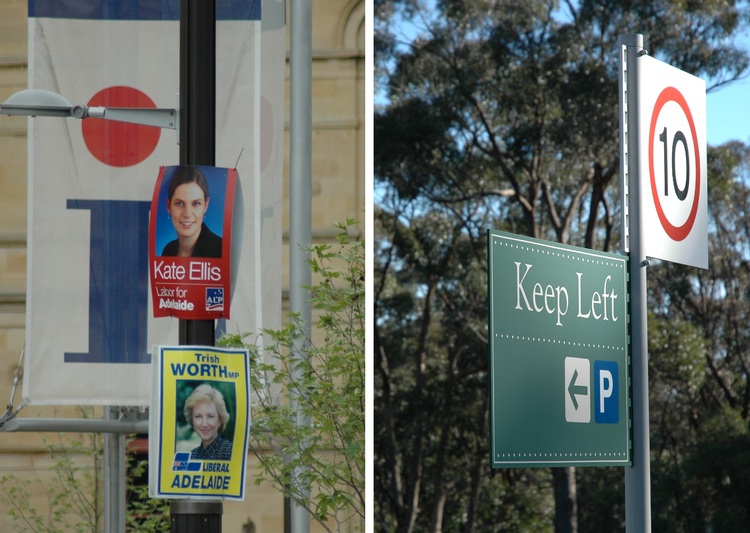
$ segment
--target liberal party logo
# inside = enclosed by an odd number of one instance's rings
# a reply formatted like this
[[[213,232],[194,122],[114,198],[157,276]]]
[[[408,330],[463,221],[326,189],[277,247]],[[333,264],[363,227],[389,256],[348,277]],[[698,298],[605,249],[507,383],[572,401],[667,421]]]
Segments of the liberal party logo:
[[[172,471],[200,471],[201,467],[201,462],[190,461],[190,452],[179,452],[175,454],[173,464]]]
[[[206,311],[224,311],[224,288],[210,288],[206,287]]]

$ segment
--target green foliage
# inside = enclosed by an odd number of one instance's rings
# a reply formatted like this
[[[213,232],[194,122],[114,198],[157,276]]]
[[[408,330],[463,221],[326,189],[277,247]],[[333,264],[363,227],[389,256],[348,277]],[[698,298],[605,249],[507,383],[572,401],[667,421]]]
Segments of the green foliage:
[[[652,477],[656,480],[652,504],[654,530],[703,533],[709,525],[716,532],[747,531],[747,526],[750,521],[750,509],[747,504],[750,494],[750,435],[747,424],[735,410],[727,409],[698,425],[697,438],[682,450],[684,457],[681,461],[667,460],[657,460],[652,463]]]
[[[612,533],[625,531],[624,469],[617,467],[603,467],[601,468],[582,468],[576,469],[578,496],[578,532],[607,532]],[[662,531],[673,531],[668,528]]]
[[[170,504],[168,499],[149,498],[148,483],[148,459],[138,459],[134,453],[128,453],[126,457],[127,487],[126,527],[128,531],[142,533],[158,533],[170,530]]]
[[[649,321],[649,367],[651,426],[651,447],[654,457],[658,459],[674,454],[681,455],[685,444],[695,441],[694,427],[690,423],[694,416],[700,400],[699,393],[706,380],[705,362],[708,351],[708,343],[696,325],[674,318],[670,320],[651,315]]]
[[[57,444],[44,443],[53,462],[51,480],[43,479],[36,472],[36,479],[22,478],[14,474],[4,475],[0,479],[0,498],[7,509],[8,514],[18,532],[61,533],[73,532],[78,533],[97,533],[103,514],[100,485],[101,481],[99,472],[102,457],[101,436],[90,434],[87,442],[65,440],[60,436]],[[49,507],[46,513],[37,508],[31,499],[32,485],[43,488]]]
[[[97,533],[101,530],[104,510],[103,505],[102,480],[103,435],[91,433],[82,435],[84,440],[72,440],[60,435],[54,444],[45,441],[45,447],[52,462],[50,470],[51,478],[43,477],[36,470],[33,479],[12,474],[0,476],[0,499],[17,533]],[[170,525],[169,500],[148,498],[148,484],[136,482],[147,477],[148,460],[136,460],[135,454],[127,453],[126,458],[128,500],[126,506],[126,526],[129,531],[141,533],[160,533],[169,530]],[[47,501],[47,507],[39,508],[31,496],[42,491]]]
[[[309,510],[312,517],[328,530],[362,530],[364,523],[364,411],[364,278],[364,241],[350,238],[348,229],[355,223],[348,221],[338,226],[337,246],[317,245],[312,248],[310,264],[315,282],[309,289],[322,343],[316,344],[304,335],[305,327],[298,316],[290,315],[288,323],[279,330],[262,330],[263,343],[249,344],[252,364],[251,382],[260,399],[260,406],[253,406],[251,447],[264,468],[256,482],[269,481],[279,490]],[[225,337],[220,342],[224,345],[241,345],[246,335]],[[297,420],[310,420],[308,425]]]

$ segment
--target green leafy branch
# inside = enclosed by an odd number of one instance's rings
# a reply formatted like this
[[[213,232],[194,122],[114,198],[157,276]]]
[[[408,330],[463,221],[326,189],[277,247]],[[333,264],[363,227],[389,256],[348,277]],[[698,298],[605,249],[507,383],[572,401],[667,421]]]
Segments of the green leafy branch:
[[[44,441],[46,449],[54,462],[52,469],[54,476],[50,482],[45,482],[35,472],[35,479],[23,479],[13,474],[0,477],[0,498],[8,508],[7,512],[19,532],[58,533],[73,531],[77,533],[96,533],[101,519],[103,515],[100,490],[101,480],[99,475],[102,457],[101,436],[94,434],[89,434],[87,442],[76,441],[64,442],[61,435],[56,446]],[[31,490],[32,482],[42,486],[49,505],[46,514],[32,505]]]
[[[250,445],[264,469],[255,483],[269,481],[279,490],[309,511],[312,517],[327,530],[360,529],[364,523],[364,419],[365,281],[364,241],[351,238],[349,228],[355,223],[350,220],[345,224],[338,224],[337,245],[313,245],[309,263],[316,282],[310,287],[311,303],[317,317],[316,326],[324,341],[317,345],[305,335],[305,325],[295,313],[280,330],[261,330],[261,341],[247,346],[251,356],[251,381],[261,404],[253,409],[253,431]],[[221,343],[227,345],[244,345],[247,334],[223,337]],[[297,419],[308,419],[310,424],[299,424]]]

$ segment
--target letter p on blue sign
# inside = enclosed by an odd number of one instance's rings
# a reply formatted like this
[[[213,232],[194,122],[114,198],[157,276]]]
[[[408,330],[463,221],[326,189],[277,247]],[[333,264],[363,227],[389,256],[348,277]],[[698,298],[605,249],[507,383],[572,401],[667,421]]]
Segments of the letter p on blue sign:
[[[619,405],[618,374],[618,362],[598,360],[594,362],[594,385],[595,423],[608,423],[615,424],[619,422]]]

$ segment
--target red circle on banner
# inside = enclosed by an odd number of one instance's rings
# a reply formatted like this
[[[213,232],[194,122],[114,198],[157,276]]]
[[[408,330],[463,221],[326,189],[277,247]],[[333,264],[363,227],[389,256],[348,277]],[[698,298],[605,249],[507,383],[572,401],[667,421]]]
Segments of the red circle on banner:
[[[700,196],[701,178],[701,165],[696,128],[689,106],[683,95],[675,87],[667,87],[661,92],[656,101],[652,115],[649,132],[648,159],[652,195],[659,220],[667,234],[675,241],[682,241],[690,234],[696,218]],[[661,204],[657,190],[654,163],[654,146],[655,130],[659,114],[664,105],[671,101],[677,102],[687,119],[695,152],[695,184],[696,190],[690,212],[686,221],[680,226],[673,225],[668,219]]]
[[[105,164],[116,167],[125,167],[135,165],[145,160],[154,150],[158,144],[161,132],[160,127],[146,126],[95,118],[89,118],[82,121],[82,130],[84,141],[88,149],[95,158]],[[95,94],[88,102],[87,106],[114,107],[156,108],[154,102],[143,92],[135,88],[124,86],[113,86],[104,89]]]

